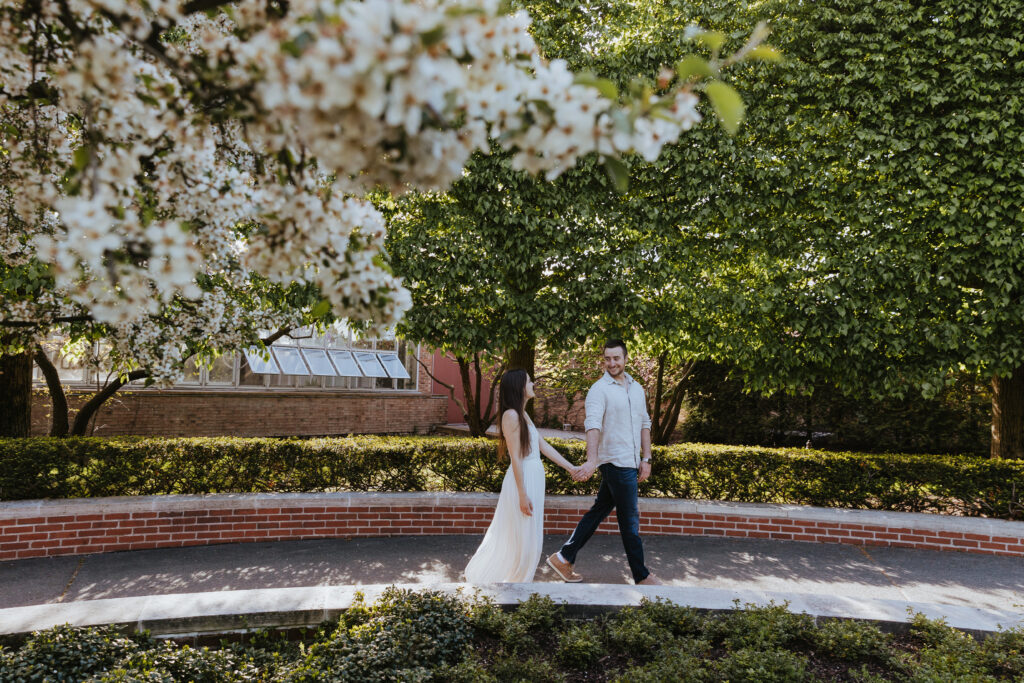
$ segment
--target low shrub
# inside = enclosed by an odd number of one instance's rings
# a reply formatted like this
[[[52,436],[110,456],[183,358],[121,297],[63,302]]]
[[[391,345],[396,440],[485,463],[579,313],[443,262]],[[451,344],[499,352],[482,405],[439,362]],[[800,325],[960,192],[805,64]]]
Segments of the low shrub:
[[[761,683],[799,683],[814,680],[807,670],[807,660],[799,654],[783,649],[744,648],[727,654],[715,663],[712,669],[720,681],[747,681]]]
[[[426,681],[432,678],[431,669],[439,665],[453,664],[461,660],[470,644],[473,633],[465,608],[459,600],[434,591],[416,592],[393,588],[386,589],[376,604],[368,607],[359,599],[329,638],[310,647],[305,657],[281,678],[289,682],[336,681]]]
[[[880,631],[877,627],[868,623],[852,620],[836,620],[828,620],[813,632],[813,641],[817,651],[826,656],[841,660],[861,660],[868,659],[881,660],[885,658],[892,640],[892,635]]]
[[[663,634],[663,630],[648,611],[637,608],[625,608],[611,616],[608,620],[606,631],[609,642],[614,649],[624,654],[635,655],[645,660],[655,655],[665,641]]]
[[[0,653],[0,681],[6,682],[23,681],[48,681],[54,683],[77,683],[112,668],[118,661],[137,652],[148,644],[144,638],[126,636],[113,627],[79,628],[64,625],[34,633],[18,650],[8,653]]]
[[[193,494],[239,492],[391,491],[499,491],[505,467],[496,462],[494,440],[483,439],[422,437],[359,437],[312,439],[210,438],[37,438],[0,440],[0,500],[164,494]],[[1024,519],[1024,461],[983,459],[961,456],[887,455],[696,444],[655,447],[652,476],[640,486],[643,496],[927,512]],[[548,494],[595,494],[599,479],[575,483],[563,470],[551,467],[548,473]],[[552,440],[552,445],[577,463],[586,458],[583,442]]]
[[[233,652],[226,650],[197,649],[164,642],[147,649],[141,649],[120,660],[111,668],[90,678],[88,683],[125,683],[143,680],[149,683],[176,683],[182,681],[193,683],[241,683],[260,681],[262,677],[256,665],[237,656]]]
[[[711,663],[704,655],[689,648],[665,647],[655,659],[642,665],[630,668],[622,675],[613,679],[617,683],[666,683],[670,681],[674,683],[702,683],[715,681],[716,677],[711,668]]]
[[[557,659],[568,666],[575,668],[586,669],[593,665],[605,652],[602,635],[597,625],[592,623],[571,624],[559,633],[556,655]]]
[[[808,614],[795,614],[787,610],[785,605],[777,605],[773,603],[767,606],[745,605],[744,610],[727,613],[720,616],[713,623],[710,630],[726,649],[735,650],[746,648],[765,649],[781,647],[801,647],[810,643],[815,626],[813,620]]]
[[[816,628],[805,615],[789,614],[783,607],[751,608],[726,614],[700,613],[665,602],[647,603],[635,609],[591,619],[568,621],[550,600],[534,598],[505,613],[481,597],[462,600],[431,591],[415,592],[390,589],[373,605],[359,600],[335,626],[309,630],[304,641],[298,643],[266,633],[217,648],[194,648],[143,636],[125,636],[111,628],[74,628],[63,626],[35,633],[15,650],[0,649],[0,683],[39,681],[83,681],[90,683],[206,681],[245,683],[251,681],[312,682],[435,681],[453,683],[491,683],[580,681],[630,683],[721,683],[735,681],[795,683],[816,680],[847,680],[861,683],[959,681],[1021,681],[1023,629],[995,633],[980,642],[939,622],[916,616],[907,635],[892,639],[870,623],[830,621]],[[506,633],[528,633],[533,642],[528,649],[515,649],[504,638]],[[620,649],[605,651],[598,648],[616,638]],[[650,628],[651,639],[640,639],[639,626]],[[767,635],[769,628],[778,628],[782,636]],[[649,650],[621,649],[627,643]]]
[[[496,679],[505,683],[562,683],[566,678],[565,674],[559,671],[549,662],[543,659],[528,655],[526,656],[500,656],[489,667],[490,674]]]

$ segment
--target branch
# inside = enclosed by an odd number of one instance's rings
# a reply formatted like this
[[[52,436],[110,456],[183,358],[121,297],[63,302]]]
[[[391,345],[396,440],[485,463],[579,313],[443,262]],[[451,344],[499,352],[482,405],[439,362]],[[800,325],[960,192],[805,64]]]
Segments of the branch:
[[[56,368],[50,360],[42,346],[37,343],[35,347],[34,360],[42,372],[46,381],[51,398],[53,414],[51,421],[50,436],[64,437],[68,435],[68,406],[66,396]]]
[[[0,327],[13,327],[18,328],[37,327],[62,323],[85,322],[95,322],[91,315],[79,315],[77,316],[67,316],[55,318],[44,322],[30,321],[4,320],[0,321]]]
[[[267,337],[260,340],[266,346],[268,346],[282,337],[287,335],[295,328],[289,327],[284,327],[279,329]]]
[[[498,387],[498,381],[492,381],[491,384],[489,399],[485,415],[488,416],[488,428],[497,416],[493,414],[495,398]],[[494,379],[497,380],[503,375],[505,368],[505,364],[501,363],[494,374]]]
[[[191,14],[216,9],[225,5],[230,4],[230,0],[192,0],[186,3],[182,9],[183,14]]]
[[[455,392],[455,386],[446,383],[436,377],[422,360],[421,361],[417,355],[415,359],[424,369],[430,378],[448,390],[451,398],[465,415],[468,415],[465,404],[456,397]]]
[[[106,385],[81,407],[75,418],[71,431],[71,435],[80,436],[85,434],[89,421],[103,403],[117,392],[121,387],[130,382],[148,377],[150,372],[144,370],[133,370],[125,377],[120,375],[113,381]]]

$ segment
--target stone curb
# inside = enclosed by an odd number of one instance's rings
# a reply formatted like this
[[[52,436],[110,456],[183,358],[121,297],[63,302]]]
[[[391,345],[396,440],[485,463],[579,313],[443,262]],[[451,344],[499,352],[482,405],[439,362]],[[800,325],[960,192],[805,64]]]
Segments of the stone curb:
[[[153,636],[182,638],[267,628],[314,627],[324,621],[335,620],[352,605],[358,591],[372,604],[388,586],[384,585],[357,586],[326,586],[228,591],[107,599],[0,609],[0,635],[16,637],[66,623],[76,626],[114,625],[131,630],[148,630]],[[570,614],[584,616],[637,605],[644,599],[662,599],[704,611],[729,611],[748,604],[761,606],[787,603],[790,612],[810,614],[815,620],[838,618],[870,621],[889,631],[904,631],[915,612],[933,619],[944,619],[948,625],[977,636],[1001,630],[1024,627],[1024,611],[982,609],[962,606],[875,599],[861,599],[813,594],[662,586],[627,586],[608,584],[495,584],[475,587],[464,584],[437,584],[402,584],[397,587],[416,591],[439,590],[449,594],[473,595],[477,591],[504,606],[514,606],[534,593],[565,604]]]

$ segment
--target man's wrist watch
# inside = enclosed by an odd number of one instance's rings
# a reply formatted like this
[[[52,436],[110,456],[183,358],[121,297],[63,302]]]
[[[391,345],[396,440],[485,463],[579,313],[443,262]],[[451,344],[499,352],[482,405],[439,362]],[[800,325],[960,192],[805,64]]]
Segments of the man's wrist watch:
[[[641,459],[641,462],[648,463],[648,465],[651,461],[651,457],[648,456]]]

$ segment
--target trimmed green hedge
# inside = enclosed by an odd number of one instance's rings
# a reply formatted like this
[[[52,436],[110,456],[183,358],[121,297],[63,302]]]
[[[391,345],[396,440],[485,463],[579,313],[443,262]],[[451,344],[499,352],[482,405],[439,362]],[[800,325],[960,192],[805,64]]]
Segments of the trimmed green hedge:
[[[57,439],[41,437],[28,439],[0,439],[0,500],[232,492],[393,491],[498,491],[506,468],[495,461],[495,442],[487,439],[420,437],[360,437],[317,439],[194,438],[186,439],[123,438],[111,439],[85,438]],[[654,448],[654,468],[650,480],[640,487],[643,496],[928,512],[1024,520],[1024,461],[951,456],[846,453],[701,444],[680,444]],[[558,467],[548,467],[548,494],[593,494],[600,478],[576,484]],[[583,442],[554,440],[553,445],[575,462],[584,460]]]

